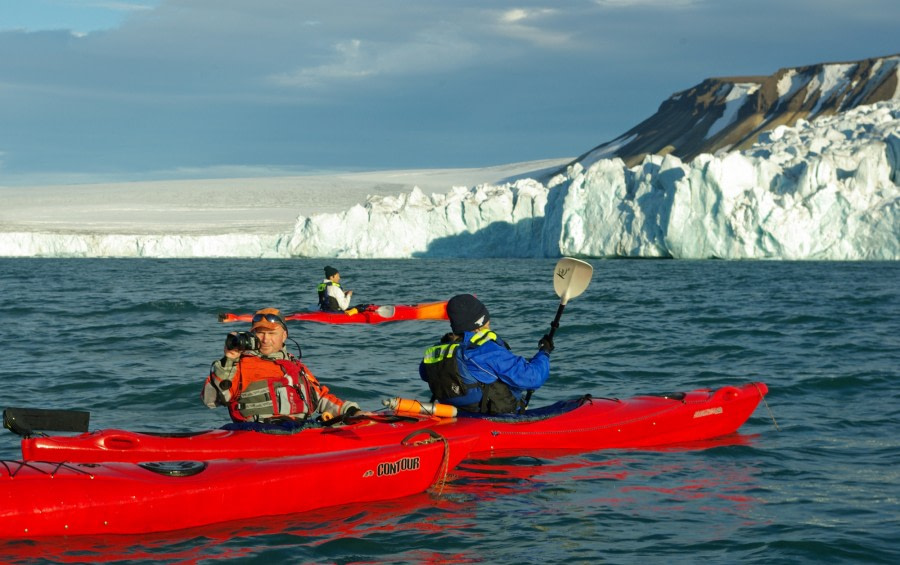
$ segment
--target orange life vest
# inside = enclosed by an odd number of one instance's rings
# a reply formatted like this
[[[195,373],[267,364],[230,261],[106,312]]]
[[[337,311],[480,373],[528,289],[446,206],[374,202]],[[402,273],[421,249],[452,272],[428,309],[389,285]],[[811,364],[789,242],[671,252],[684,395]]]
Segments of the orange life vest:
[[[232,399],[228,404],[229,411],[234,421],[264,421],[272,418],[283,417],[294,419],[304,419],[314,412],[318,403],[318,398],[314,388],[310,386],[309,379],[315,379],[303,363],[297,359],[275,360],[264,359],[254,355],[242,355],[238,362],[239,366],[239,375],[232,389]]]

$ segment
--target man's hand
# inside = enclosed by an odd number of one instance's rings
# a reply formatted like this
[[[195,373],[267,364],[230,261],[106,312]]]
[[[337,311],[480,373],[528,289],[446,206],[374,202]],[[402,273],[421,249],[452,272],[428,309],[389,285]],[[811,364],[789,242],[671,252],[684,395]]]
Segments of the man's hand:
[[[547,334],[540,339],[538,346],[539,350],[543,351],[549,355],[554,349],[554,345],[552,337]]]

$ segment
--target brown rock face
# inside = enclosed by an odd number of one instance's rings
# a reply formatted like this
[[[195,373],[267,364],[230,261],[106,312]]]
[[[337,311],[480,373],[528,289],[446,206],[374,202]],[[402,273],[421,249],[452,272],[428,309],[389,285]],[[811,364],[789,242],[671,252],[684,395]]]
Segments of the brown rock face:
[[[676,93],[663,103],[655,114],[619,137],[596,147],[575,160],[592,162],[602,158],[620,157],[629,166],[640,163],[647,154],[672,154],[687,162],[702,153],[714,153],[721,150],[740,150],[748,148],[757,141],[759,134],[781,125],[791,126],[799,119],[812,120],[820,116],[836,114],[859,106],[900,97],[900,54],[843,63],[826,63],[794,68],[784,68],[769,76],[710,78],[689,89]]]

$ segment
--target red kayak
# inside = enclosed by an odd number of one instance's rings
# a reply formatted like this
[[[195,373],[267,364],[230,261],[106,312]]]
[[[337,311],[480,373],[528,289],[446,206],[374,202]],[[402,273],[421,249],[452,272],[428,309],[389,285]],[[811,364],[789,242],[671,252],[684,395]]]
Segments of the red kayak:
[[[446,306],[447,301],[409,305],[394,305],[386,306],[368,305],[361,309],[353,308],[344,312],[335,312],[313,311],[288,314],[283,317],[287,321],[304,321],[334,324],[375,324],[396,321],[429,320],[447,320]],[[251,322],[253,314],[242,314],[224,313],[219,315],[219,322]]]
[[[414,415],[389,414],[358,417],[343,425],[303,428],[291,434],[229,429],[170,435],[114,430],[102,430],[71,436],[27,437],[21,441],[24,460],[65,461],[74,462],[192,460],[285,457],[395,443],[413,431],[431,427],[446,437],[474,436],[478,438],[472,452],[520,451],[558,449],[596,450],[601,449],[655,447],[709,439],[735,432],[751,415],[768,390],[764,383],[749,383],[738,387],[732,386],[659,396],[639,396],[627,399],[581,397],[532,410],[518,416],[488,417],[477,415],[442,418]],[[241,425],[231,424],[225,428],[234,428]]]
[[[422,493],[440,480],[468,454],[476,439],[470,437],[442,438],[436,434],[419,434],[396,444],[338,452],[263,460],[175,461],[146,463],[64,463],[0,461],[0,538],[32,538],[46,536],[97,534],[141,534],[182,529],[229,521],[303,512],[328,506],[361,504]]]

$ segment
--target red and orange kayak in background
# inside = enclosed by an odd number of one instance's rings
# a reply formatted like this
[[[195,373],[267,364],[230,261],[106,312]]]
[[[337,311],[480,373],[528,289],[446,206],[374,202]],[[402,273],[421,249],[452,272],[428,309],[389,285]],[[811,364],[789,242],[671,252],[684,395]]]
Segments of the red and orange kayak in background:
[[[408,305],[392,305],[386,306],[368,305],[361,309],[353,308],[343,312],[327,312],[319,310],[287,314],[283,317],[287,321],[302,321],[332,324],[374,324],[397,321],[432,320],[447,320],[446,301]],[[252,320],[253,314],[221,313],[219,317],[219,322],[248,322]]]

